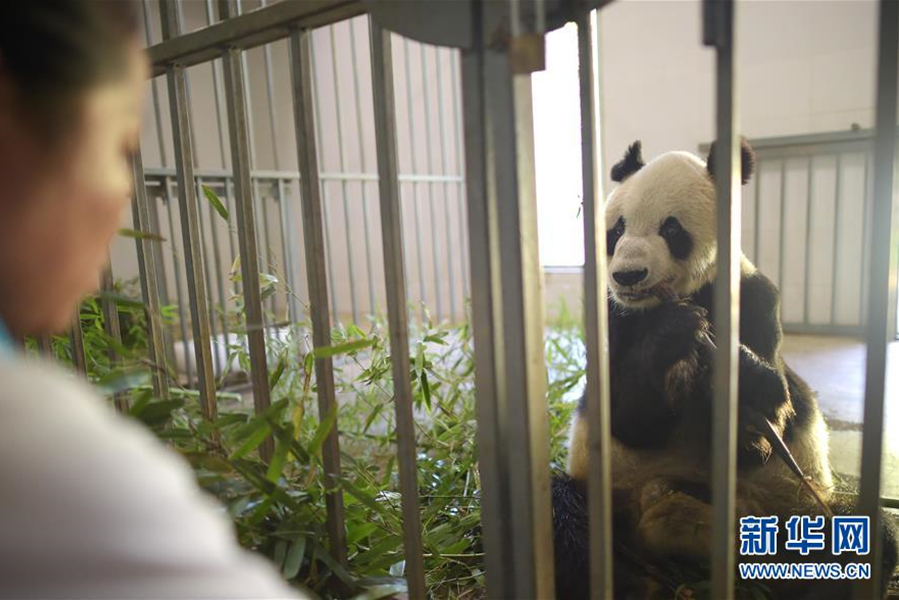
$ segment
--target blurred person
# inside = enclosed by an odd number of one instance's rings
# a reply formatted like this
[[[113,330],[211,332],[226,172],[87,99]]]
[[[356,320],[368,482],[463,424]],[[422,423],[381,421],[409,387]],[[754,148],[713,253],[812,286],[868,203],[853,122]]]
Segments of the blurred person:
[[[110,240],[118,229],[131,191],[131,155],[138,148],[143,91],[150,69],[137,39],[136,3],[126,0],[19,0],[4,4],[0,27],[0,597],[71,598],[296,598],[302,593],[287,585],[264,559],[239,547],[232,525],[222,507],[198,488],[188,464],[138,424],[119,416],[88,385],[50,365],[24,359],[13,342],[26,335],[61,333],[71,324],[82,296],[96,291]]]

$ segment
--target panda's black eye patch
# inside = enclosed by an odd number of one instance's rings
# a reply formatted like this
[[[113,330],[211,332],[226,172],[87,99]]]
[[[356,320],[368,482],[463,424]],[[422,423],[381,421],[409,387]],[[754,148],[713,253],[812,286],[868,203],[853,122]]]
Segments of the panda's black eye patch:
[[[625,231],[625,223],[623,217],[620,216],[613,227],[607,231],[606,247],[608,256],[612,256],[614,253],[615,247],[618,241],[623,235]]]
[[[693,243],[692,238],[675,217],[668,217],[662,224],[659,230],[659,234],[666,242],[673,257],[680,260],[686,259],[691,254]]]

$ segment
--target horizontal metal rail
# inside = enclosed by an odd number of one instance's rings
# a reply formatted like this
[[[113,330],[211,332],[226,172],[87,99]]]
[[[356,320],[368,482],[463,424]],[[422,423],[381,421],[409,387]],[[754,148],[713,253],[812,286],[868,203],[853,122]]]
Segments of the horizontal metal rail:
[[[434,183],[464,183],[464,177],[460,175],[402,174],[398,174],[399,182]],[[319,180],[350,181],[378,181],[378,173],[321,172],[318,176]],[[301,180],[301,174],[297,171],[279,170],[253,170],[250,177],[255,180]],[[232,177],[232,172],[225,169],[195,169],[195,177],[204,179]],[[176,175],[176,170],[172,168],[160,168],[146,168],[145,175],[148,179],[162,177],[171,177]]]
[[[210,61],[220,57],[225,48],[244,50],[289,37],[293,27],[315,28],[366,13],[362,4],[357,0],[303,0],[276,3],[208,26],[199,30],[170,38],[147,49],[152,66],[152,76],[164,75],[167,66],[175,64],[186,67]]]

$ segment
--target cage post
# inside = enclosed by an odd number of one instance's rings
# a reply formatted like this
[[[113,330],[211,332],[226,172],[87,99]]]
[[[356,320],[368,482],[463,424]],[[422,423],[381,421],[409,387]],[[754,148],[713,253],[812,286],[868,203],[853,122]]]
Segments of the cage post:
[[[179,319],[178,325],[181,335],[181,342],[185,359],[185,367],[188,385],[192,385],[194,381],[194,360],[191,355],[187,331],[187,314],[185,310],[184,294],[181,278],[181,258],[176,247],[176,233],[172,213],[172,203],[171,180],[168,176],[164,179],[165,191],[165,200],[168,226],[172,239],[170,240],[172,252],[173,274],[175,281],[175,287]]]
[[[346,156],[343,142],[344,136],[342,113],[341,94],[337,61],[337,52],[334,33],[335,25],[333,24],[328,27],[330,53],[332,68],[332,79],[335,105],[336,139],[341,174],[345,174],[347,169],[346,164]],[[344,222],[347,258],[348,280],[350,291],[351,311],[353,322],[359,322],[357,303],[356,280],[351,234],[351,224],[347,194],[347,179],[342,177],[340,183]]]
[[[504,33],[503,24],[509,12],[508,3],[485,3],[474,6],[475,50],[466,55],[463,74],[467,163],[469,182],[469,212],[474,323],[477,367],[486,382],[495,384],[495,390],[485,390],[487,401],[497,405],[483,407],[478,426],[488,429],[479,441],[490,435],[496,438],[490,447],[480,450],[482,465],[494,470],[493,499],[488,502],[494,517],[507,522],[485,533],[485,543],[492,543],[495,555],[489,564],[495,569],[488,596],[553,598],[553,560],[547,560],[546,551],[553,546],[550,498],[543,339],[542,281],[537,244],[531,85],[530,73],[514,74],[508,47],[499,47],[496,36]],[[476,164],[471,154],[484,161],[483,166]],[[486,396],[478,389],[479,404]],[[486,217],[486,224],[476,225],[477,220]],[[485,502],[490,492],[485,480]]]
[[[415,430],[407,322],[406,289],[404,273],[404,255],[398,174],[397,169],[396,122],[391,36],[372,20],[370,26],[373,96],[378,164],[381,218],[391,359],[396,416],[397,448],[402,505],[405,557],[409,595],[413,598],[425,598],[425,586],[416,458]]]
[[[217,413],[215,384],[210,343],[210,329],[207,294],[203,272],[203,258],[199,230],[196,190],[194,184],[193,147],[190,135],[190,115],[186,87],[185,66],[170,63],[166,68],[169,91],[179,198],[184,253],[197,372],[197,380],[202,411],[205,418],[213,420]],[[174,0],[163,0],[160,5],[164,39],[170,39],[178,35],[177,10]]]
[[[235,201],[243,294],[253,390],[254,407],[257,414],[261,414],[270,406],[270,396],[261,293],[259,283],[259,265],[255,218],[253,207],[253,187],[251,179],[247,121],[248,121],[243,64],[241,60],[241,50],[232,48],[227,50],[223,56],[223,62],[232,164],[234,180]],[[270,460],[273,450],[273,440],[269,436],[260,447],[260,457],[266,461]]]
[[[216,348],[218,336],[215,314],[215,293],[208,259],[204,260],[203,267],[204,282],[206,289],[210,291],[209,300],[211,345],[213,349],[212,355],[215,374],[223,372],[220,355]],[[201,245],[205,253],[208,252],[208,237],[206,229],[206,221],[208,220],[211,227],[215,226],[211,219],[207,219],[207,213],[211,213],[212,209],[205,200],[205,193],[203,188],[206,187],[203,178],[198,176],[196,180],[196,193],[199,200],[198,207],[198,221]],[[220,271],[220,266],[216,263],[215,268]]]
[[[855,598],[871,598],[877,596],[881,579],[882,561],[880,498],[883,443],[885,385],[887,364],[887,345],[895,337],[895,328],[890,328],[891,315],[894,311],[897,286],[897,233],[893,227],[893,194],[897,117],[897,69],[899,65],[899,4],[893,0],[880,0],[877,78],[876,131],[874,161],[873,217],[871,226],[869,291],[868,296],[867,348],[859,511],[870,518],[870,549],[871,575],[869,579],[858,581]]]
[[[313,348],[329,347],[331,341],[331,319],[328,300],[328,279],[325,249],[323,204],[318,166],[313,106],[311,38],[311,31],[296,29],[290,35],[290,56],[292,91],[296,133],[298,164],[301,176],[299,180],[310,314],[313,332]],[[341,563],[346,563],[347,557],[343,499],[338,487],[341,470],[339,450],[339,429],[336,421],[322,444],[322,455],[328,489],[333,490],[327,494],[328,528],[332,555]],[[322,356],[315,360],[315,374],[320,418],[324,419],[337,409],[332,357]]]
[[[483,54],[480,47],[461,51],[460,68],[467,186],[469,256],[478,257],[470,263],[472,330],[474,349],[475,397],[476,401],[478,465],[481,478],[481,516],[487,596],[493,598],[511,597],[514,585],[511,567],[510,524],[504,516],[508,503],[508,491],[504,485],[499,443],[501,424],[498,381],[498,313],[494,313],[495,296],[499,291],[493,288],[494,275],[492,261],[487,259],[491,254],[491,237],[495,235],[495,216],[488,203],[487,142],[483,84]]]
[[[434,271],[435,291],[435,300],[438,322],[443,318],[441,273],[437,241],[437,225],[435,220],[434,181],[430,180],[426,183],[429,211],[429,223],[431,231],[431,245],[432,263]],[[430,104],[426,54],[426,44],[419,44],[422,87],[422,101],[424,112],[425,146],[425,157],[427,175],[433,174],[434,170],[432,151]],[[412,110],[411,105],[408,109],[412,118]],[[410,152],[415,153],[414,146]],[[407,77],[411,76],[407,72]],[[448,226],[447,222],[444,227]]]
[[[72,356],[74,365],[77,372],[83,375],[87,375],[87,368],[85,351],[83,333],[80,316],[80,307],[78,308],[70,330],[70,339],[72,347]]]
[[[602,600],[613,597],[612,536],[610,373],[608,350],[608,322],[606,244],[606,229],[603,208],[600,131],[601,125],[601,109],[596,70],[598,64],[597,13],[584,10],[577,18],[580,92],[581,135],[585,254],[584,277],[586,350],[587,357],[585,394],[588,420],[588,491],[590,522],[590,586],[592,598]]]
[[[355,20],[349,22],[350,30],[350,51],[353,76],[353,97],[355,101],[355,111],[357,136],[356,141],[359,153],[359,159],[360,171],[365,175],[367,162],[365,149],[366,145],[363,139],[362,103],[360,95],[360,86],[357,53]],[[374,283],[374,272],[372,262],[372,252],[370,236],[368,185],[366,179],[361,179],[360,184],[361,198],[364,233],[364,238],[367,279],[367,286],[369,301],[369,312],[373,315],[376,311],[376,305]]]
[[[444,226],[446,230],[446,245],[447,277],[449,285],[449,315],[451,323],[458,318],[456,307],[456,290],[453,257],[453,247],[452,242],[453,236],[449,231],[450,218],[449,181],[442,181]],[[446,143],[447,137],[445,132],[443,98],[443,75],[441,67],[441,50],[435,48],[435,64],[437,88],[438,135],[441,160],[441,175],[445,178],[448,174]],[[460,229],[462,225],[461,218],[459,224]]]
[[[717,268],[714,298],[714,327],[717,346],[713,370],[712,459],[711,481],[712,493],[712,537],[711,546],[712,568],[711,597],[730,599],[734,598],[735,540],[736,460],[740,277],[740,208],[741,162],[738,132],[734,32],[735,0],[703,0],[704,43],[714,47],[716,52],[716,119],[715,176],[717,195]]]
[[[166,359],[157,282],[156,257],[152,244],[162,243],[139,238],[135,240],[137,252],[140,281],[145,308],[149,357],[153,363],[152,367],[153,371],[152,382],[154,393],[158,398],[167,398],[168,394]],[[132,156],[132,169],[134,184],[134,191],[132,195],[132,212],[134,228],[144,233],[159,234],[158,229],[154,229],[151,223],[140,147]]]
[[[410,197],[413,210],[416,258],[416,262],[419,281],[420,304],[424,307],[427,303],[427,292],[426,288],[421,233],[422,228],[420,214],[418,187],[416,176],[419,175],[417,155],[415,151],[415,138],[414,115],[412,110],[413,100],[411,82],[411,73],[409,59],[409,39],[403,39],[404,77],[406,92],[406,103],[408,119],[409,143],[411,158],[412,177],[409,185],[412,191]]]
[[[121,345],[121,334],[118,310],[114,300],[104,295],[100,300],[103,317],[104,330],[107,336],[113,340],[116,344]],[[101,277],[101,289],[107,294],[115,292],[114,281],[111,266],[107,266],[104,270]],[[128,412],[128,401],[123,392],[116,391],[114,395],[114,404],[119,412]],[[112,369],[120,366],[121,361],[117,351],[113,345],[109,345],[107,355]]]

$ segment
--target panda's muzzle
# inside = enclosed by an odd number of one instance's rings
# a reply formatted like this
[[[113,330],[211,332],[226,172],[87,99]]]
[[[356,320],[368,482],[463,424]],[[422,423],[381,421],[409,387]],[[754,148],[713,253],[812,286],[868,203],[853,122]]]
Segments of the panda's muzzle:
[[[644,269],[621,271],[617,271],[612,274],[613,279],[620,285],[629,287],[641,282],[648,276],[648,269],[644,268]]]

